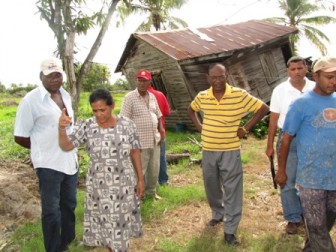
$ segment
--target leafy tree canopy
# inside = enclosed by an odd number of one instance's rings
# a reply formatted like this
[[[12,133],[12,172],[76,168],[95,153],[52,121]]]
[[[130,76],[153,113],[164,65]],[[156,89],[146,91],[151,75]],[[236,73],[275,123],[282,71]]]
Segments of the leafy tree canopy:
[[[178,17],[174,17],[170,15],[170,11],[181,8],[181,6],[188,2],[186,0],[138,0],[131,3],[126,2],[122,2],[118,7],[118,13],[120,20],[116,25],[124,24],[128,16],[135,14],[142,14],[147,15],[147,18],[141,23],[137,29],[137,31],[150,31],[152,26],[156,31],[163,30],[172,29],[176,29],[187,26],[187,23]]]
[[[99,49],[112,17],[119,3],[122,3],[119,15],[121,22],[129,15],[135,13],[139,10],[143,13],[150,13],[150,18],[147,24],[147,28],[150,22],[157,30],[163,27],[167,24],[172,28],[176,28],[175,24],[179,23],[183,25],[187,25],[183,21],[176,18],[171,18],[169,14],[170,10],[181,7],[188,0],[94,0],[37,0],[36,4],[41,19],[47,22],[50,28],[53,32],[57,41],[57,48],[55,52],[63,61],[69,87],[69,91],[72,97],[73,107],[76,116],[77,114],[81,89],[94,58]],[[96,26],[100,27],[100,30],[84,62],[80,65],[79,69],[75,69],[75,61],[76,47],[75,43],[77,35],[85,35],[89,30]],[[100,7],[95,10],[91,10],[87,2]]]
[[[84,78],[81,91],[90,92],[94,91],[96,89],[100,88],[104,88],[109,89],[109,86],[111,86],[111,84],[109,80],[111,75],[110,70],[107,66],[97,63],[92,63],[90,66],[88,71]],[[76,75],[77,73],[78,75],[81,68],[81,64],[77,64],[75,68]]]
[[[57,40],[57,47],[56,54],[58,54],[63,61],[64,66],[69,86],[69,90],[72,97],[73,107],[76,115],[77,114],[81,88],[82,84],[92,62],[99,49],[110,22],[112,15],[115,12],[117,4],[122,0],[100,0],[100,6],[98,1],[90,2],[101,7],[97,10],[91,11],[85,0],[38,0],[36,5],[40,14],[41,19],[46,21],[53,32]],[[75,63],[74,54],[76,53],[75,48],[75,44],[76,36],[87,33],[89,29],[93,28],[95,25],[99,26],[100,30],[86,58],[80,68],[77,74],[75,74]]]

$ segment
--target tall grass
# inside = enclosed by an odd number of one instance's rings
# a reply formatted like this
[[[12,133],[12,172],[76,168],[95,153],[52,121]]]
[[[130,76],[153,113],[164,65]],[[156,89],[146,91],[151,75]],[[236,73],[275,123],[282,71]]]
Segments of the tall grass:
[[[149,198],[145,199],[142,204],[142,217],[144,222],[150,222],[160,217],[164,211],[171,210],[179,206],[189,204],[195,201],[204,201],[205,197],[202,183],[198,183],[179,188],[165,187],[158,188],[158,193],[165,198],[159,202]],[[13,138],[13,130],[16,111],[20,98],[16,98],[12,105],[2,105],[0,113],[1,125],[0,131],[2,136],[0,149],[2,157],[9,158],[24,158],[28,157],[29,151],[14,143]],[[34,251],[38,252],[44,250],[42,237],[41,224],[40,220],[35,223],[27,223],[17,229],[12,238],[13,243],[23,251]],[[192,136],[199,139],[198,134],[175,133],[177,132],[167,131],[167,151],[174,153],[179,153],[182,151],[187,151],[194,154],[200,153],[200,147],[190,142],[187,136]],[[81,240],[83,232],[84,192],[81,190],[78,191],[78,205],[76,209],[76,234],[77,240]],[[92,116],[91,108],[89,104],[89,93],[82,93],[79,108],[78,118],[81,119],[87,118]],[[188,160],[184,160],[179,163],[174,165],[169,168],[172,174],[177,174],[187,172],[193,173],[193,170],[200,168],[188,164]],[[80,147],[79,151],[80,169],[80,178],[84,179],[89,163],[89,159],[84,150]],[[121,104],[125,93],[112,94],[115,102],[114,114],[118,114],[120,110]],[[70,251],[81,251],[85,250],[84,246],[79,244],[75,244],[71,246]],[[6,97],[7,101],[13,99]]]
[[[200,180],[198,183],[191,184],[181,187],[159,187],[157,193],[164,198],[158,202],[151,198],[145,198],[142,203],[141,210],[142,219],[145,224],[156,220],[160,218],[164,212],[172,210],[180,206],[187,205],[196,202],[204,201],[206,200],[203,188],[203,184]],[[40,252],[44,251],[40,219],[38,222],[25,224],[18,228],[12,238],[12,242],[15,246],[20,248],[20,251],[29,251]],[[84,200],[85,196],[84,190],[79,190],[77,196],[78,203],[76,210],[76,240],[78,241],[82,240],[83,230]],[[171,173],[184,173],[187,169],[189,173],[193,173],[195,169],[199,169],[199,166],[188,165],[187,167],[183,164],[179,164],[169,167]],[[70,252],[78,252],[87,250],[88,248],[77,242],[74,242],[70,247]],[[182,170],[180,166],[184,166]]]
[[[223,243],[223,237],[215,234],[215,232],[205,228],[196,235],[182,243],[172,240],[168,237],[162,236],[158,240],[155,245],[155,251],[168,252],[191,252],[198,251],[202,252],[223,251],[276,252],[299,251],[299,248],[303,241],[299,235],[290,236],[277,236],[270,233],[256,239],[250,230],[239,229],[239,237],[241,241],[241,245],[237,248],[228,246]],[[166,213],[184,206],[206,201],[201,174],[199,165],[191,165],[188,159],[184,159],[177,163],[168,167],[169,173],[171,177],[177,177],[186,178],[191,180],[176,186],[163,186],[158,188],[158,194],[164,198],[159,201],[156,201],[150,198],[145,198],[141,207],[143,223],[152,226]],[[0,135],[1,133],[0,151],[1,157],[12,158],[19,158],[24,157],[29,153],[14,143],[13,138],[13,128],[16,109],[17,105],[3,105],[0,101]],[[7,251],[44,252],[40,219],[34,223],[27,223],[19,227],[15,232],[9,245],[3,249],[13,249]],[[191,141],[193,138],[200,142],[200,136],[198,133],[186,132],[175,132],[171,130],[167,132],[167,152],[172,153],[188,152],[193,156],[200,155],[200,147]],[[86,247],[77,241],[81,241],[83,233],[83,226],[84,200],[85,194],[83,190],[79,188],[78,195],[78,204],[76,210],[76,241],[69,248],[69,252],[79,252],[91,250]],[[244,183],[249,183],[250,186],[244,188],[244,194],[246,198],[251,199],[255,197],[256,191],[267,187],[266,182],[259,179],[253,174],[244,178]],[[264,147],[257,141],[254,146],[249,146],[248,151],[242,153],[242,162],[247,165],[252,162],[258,162],[255,157],[257,152],[261,152]],[[82,93],[78,118],[86,118],[92,116],[88,100],[89,93]],[[79,152],[80,156],[82,178],[84,177],[88,163],[88,158],[85,152],[81,148]],[[114,94],[116,104],[115,113],[119,113],[123,94]],[[244,139],[243,145],[248,144]],[[149,248],[148,251],[154,251]]]
[[[83,119],[85,119],[93,116],[89,101],[89,99],[90,93],[86,92],[82,92],[84,93],[81,93],[81,97],[78,110],[78,118]],[[114,99],[115,107],[113,113],[115,114],[119,114],[123,98],[124,97],[126,93],[112,93],[113,99]]]
[[[19,102],[21,98],[20,97],[10,96],[4,94],[0,94],[0,153],[0,159],[19,158],[26,158],[30,152],[26,149],[22,148],[15,143],[13,134],[14,128],[16,110]]]

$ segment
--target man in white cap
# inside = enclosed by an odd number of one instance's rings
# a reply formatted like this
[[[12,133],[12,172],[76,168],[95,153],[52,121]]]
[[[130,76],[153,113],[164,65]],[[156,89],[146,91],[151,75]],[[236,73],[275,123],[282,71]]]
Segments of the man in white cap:
[[[78,166],[76,151],[65,152],[60,149],[58,142],[58,121],[64,107],[69,115],[74,119],[70,95],[62,88],[63,80],[63,71],[61,61],[56,58],[50,58],[42,61],[40,72],[40,78],[43,85],[27,93],[20,103],[17,111],[14,132],[15,142],[22,146],[31,150],[31,159],[38,178],[41,198],[42,218],[42,228],[45,248],[47,252],[54,252],[65,251],[70,243],[75,237],[75,215],[74,211],[77,203],[76,199]],[[70,133],[72,129],[71,126],[66,129]]]
[[[336,108],[336,95],[335,91],[336,81],[336,57],[322,57],[314,64],[313,71],[313,76],[316,83],[315,88],[300,97],[291,104],[288,111],[283,128],[283,135],[280,146],[278,171],[275,177],[276,182],[282,187],[286,184],[286,164],[290,143],[295,135],[297,139],[297,146],[298,162],[296,182],[300,190],[300,200],[301,200],[308,238],[302,251],[313,251],[334,252],[335,250],[331,237],[329,233],[335,222],[336,216]]]

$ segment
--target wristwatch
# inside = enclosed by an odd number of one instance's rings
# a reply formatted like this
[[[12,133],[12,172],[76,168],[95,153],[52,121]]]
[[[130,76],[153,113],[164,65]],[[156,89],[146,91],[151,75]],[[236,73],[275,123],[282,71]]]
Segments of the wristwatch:
[[[243,131],[244,131],[246,135],[250,133],[249,132],[245,127],[246,126],[243,126],[241,127]]]

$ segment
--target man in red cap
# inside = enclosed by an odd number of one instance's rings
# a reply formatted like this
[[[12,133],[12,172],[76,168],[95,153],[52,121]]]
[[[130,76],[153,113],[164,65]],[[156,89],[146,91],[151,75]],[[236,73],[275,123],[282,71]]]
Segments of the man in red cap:
[[[151,84],[151,72],[145,69],[138,71],[136,79],[137,88],[129,93],[125,96],[121,106],[120,115],[125,116],[133,120],[136,125],[140,140],[141,148],[141,158],[143,173],[145,177],[146,187],[146,195],[157,199],[161,198],[156,193],[156,188],[159,174],[160,150],[160,145],[164,135],[164,133],[161,120],[162,114],[154,95],[148,92],[148,89]]]
[[[169,115],[170,113],[170,109],[169,104],[164,93],[154,89],[152,85],[147,89],[150,93],[154,94],[155,97],[159,106],[162,116],[161,118],[163,129],[162,129],[164,133],[160,148],[160,165],[158,181],[160,185],[168,185],[169,181],[169,177],[167,171],[166,150],[166,144],[165,121],[165,117]]]

